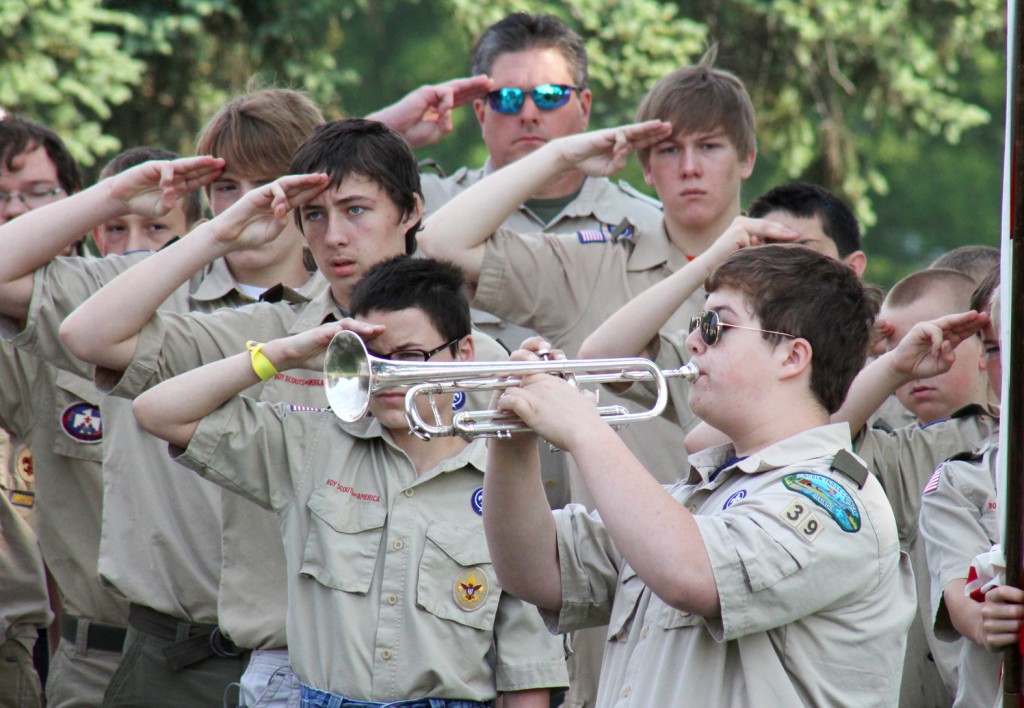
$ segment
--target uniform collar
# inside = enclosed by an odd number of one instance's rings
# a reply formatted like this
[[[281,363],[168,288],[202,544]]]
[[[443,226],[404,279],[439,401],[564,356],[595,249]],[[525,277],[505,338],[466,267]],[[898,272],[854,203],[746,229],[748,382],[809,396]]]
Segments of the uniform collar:
[[[849,427],[846,423],[836,423],[813,428],[796,434],[743,458],[733,467],[743,473],[755,474],[835,454],[839,449],[852,449]],[[731,442],[695,453],[689,457],[691,468],[686,481],[691,484],[708,483],[710,476],[736,452]]]
[[[190,292],[192,300],[200,302],[214,302],[225,298],[233,293],[238,292],[237,282],[231,273],[224,258],[218,258],[193,278],[193,286]],[[243,294],[242,298],[251,301],[249,297]]]
[[[673,245],[667,233],[663,219],[657,231],[634,231],[633,240],[635,246],[628,260],[627,271],[634,272],[651,270],[666,265],[673,273],[687,263],[686,256]]]
[[[351,315],[348,311],[340,308],[334,300],[329,287],[323,287],[317,295],[307,302],[288,330],[289,334],[296,334],[316,327],[329,321],[337,321]]]
[[[473,467],[483,475],[485,469],[487,454],[485,439],[479,438],[473,440],[456,455],[443,461],[431,472],[418,479],[422,481],[441,474],[462,469],[466,467]],[[348,424],[339,422],[345,432],[353,437],[365,440],[380,438],[388,445],[397,451],[402,452],[394,443],[389,432],[382,427],[377,419],[368,416],[362,420]]]

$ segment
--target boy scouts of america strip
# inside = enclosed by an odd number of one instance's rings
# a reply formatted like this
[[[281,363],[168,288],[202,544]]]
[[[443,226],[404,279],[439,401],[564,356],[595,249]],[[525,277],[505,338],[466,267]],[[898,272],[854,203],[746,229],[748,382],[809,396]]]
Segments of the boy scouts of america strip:
[[[926,486],[924,488],[922,494],[927,494],[935,491],[938,487],[942,469],[941,466],[934,471],[934,472]]]

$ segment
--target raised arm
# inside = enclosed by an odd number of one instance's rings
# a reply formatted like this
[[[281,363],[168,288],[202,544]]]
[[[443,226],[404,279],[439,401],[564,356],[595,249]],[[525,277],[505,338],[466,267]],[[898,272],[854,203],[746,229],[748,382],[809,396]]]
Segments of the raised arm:
[[[973,311],[949,315],[933,320],[919,323],[913,327],[894,349],[878,357],[864,368],[854,380],[841,408],[831,416],[832,422],[848,422],[854,435],[866,424],[868,419],[896,389],[909,381],[931,377],[946,372],[955,360],[955,349],[963,341],[979,332],[989,320],[988,314]]]
[[[594,400],[580,393],[566,381],[549,376],[528,377],[523,387],[507,389],[500,399],[501,407],[515,412],[536,432],[571,455],[576,463],[606,527],[621,554],[653,592],[673,607],[704,616],[717,616],[720,610],[717,587],[701,533],[692,514],[660,485],[635,458],[620,438],[598,415]]]
[[[260,382],[250,352],[244,351],[233,356],[192,370],[161,383],[139,396],[133,403],[133,410],[140,425],[151,434],[182,448],[187,447],[200,421],[212,413],[232,397]],[[275,370],[284,371],[296,368],[316,370],[323,367],[323,355],[333,336],[344,329],[355,331],[364,336],[379,334],[383,327],[346,319],[339,322],[328,323],[301,333],[266,343],[259,352]]]
[[[485,75],[455,79],[435,85],[425,85],[409,93],[397,102],[365,117],[383,123],[401,133],[413,148],[421,147],[437,143],[453,129],[451,110],[483,97],[491,90],[493,82]]]
[[[92,229],[111,219],[128,214],[160,216],[174,208],[176,201],[185,194],[208,184],[223,171],[223,159],[205,156],[168,161],[154,161],[145,163],[103,180],[91,187],[67,198],[28,212],[0,227],[0,285],[0,313],[22,320],[27,314],[33,286],[35,270],[45,265]]]
[[[708,275],[730,254],[742,248],[767,242],[783,242],[796,240],[798,233],[787,227],[770,221],[740,216],[736,218],[728,228],[709,249],[666,279],[645,290],[623,306],[586,338],[579,352],[579,358],[629,357],[642,355],[657,356],[655,344],[659,332],[675,311],[701,286]]]
[[[258,247],[276,238],[285,226],[291,209],[312,199],[325,188],[328,176],[321,174],[283,177],[258,189],[253,190],[216,218],[199,226],[186,237],[137,264],[114,279],[74,311],[61,326],[61,338],[70,351],[83,360],[114,370],[124,370],[133,359],[139,332],[173,292],[208,264],[232,251]]]
[[[482,266],[485,242],[518,207],[550,180],[569,170],[577,170],[592,176],[612,175],[624,167],[628,155],[635,150],[655,143],[671,134],[671,124],[660,121],[649,122],[567,136],[553,140],[534,152],[499,170],[458,195],[426,220],[417,238],[420,247],[426,256],[451,261],[463,269],[470,281],[477,282]]]

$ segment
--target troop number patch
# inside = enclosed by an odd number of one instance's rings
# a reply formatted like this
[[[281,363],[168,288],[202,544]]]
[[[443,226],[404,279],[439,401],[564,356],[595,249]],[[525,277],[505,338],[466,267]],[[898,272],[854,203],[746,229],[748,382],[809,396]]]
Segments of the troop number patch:
[[[861,519],[858,507],[850,494],[839,483],[828,477],[818,474],[801,472],[785,476],[782,481],[785,487],[804,496],[826,511],[846,533],[857,533],[861,527]]]

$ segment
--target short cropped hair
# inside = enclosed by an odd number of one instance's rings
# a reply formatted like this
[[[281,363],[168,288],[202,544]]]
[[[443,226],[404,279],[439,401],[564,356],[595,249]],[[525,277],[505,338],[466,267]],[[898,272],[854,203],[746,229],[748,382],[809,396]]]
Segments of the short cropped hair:
[[[896,283],[887,294],[884,305],[888,307],[905,307],[925,298],[931,299],[942,298],[948,303],[949,314],[970,310],[971,296],[976,286],[975,280],[959,271],[943,268],[929,268],[909,275]]]
[[[534,49],[556,49],[561,53],[577,87],[581,90],[586,88],[588,83],[588,58],[582,38],[558,17],[547,14],[532,14],[518,12],[509,15],[486,29],[474,47],[471,70],[474,75],[490,73],[497,58],[501,54],[519,52]]]
[[[821,186],[805,183],[796,182],[778,186],[753,200],[747,212],[752,217],[761,218],[774,211],[781,211],[798,218],[818,218],[822,226],[822,230],[836,245],[839,257],[842,258],[861,250],[861,233],[859,223],[850,208],[840,199]]]
[[[224,105],[202,129],[197,140],[197,154],[224,158],[230,171],[249,176],[276,178],[288,174],[289,166],[296,150],[324,120],[321,111],[306,93],[288,89],[260,89],[243,94]]]
[[[423,199],[417,161],[409,145],[401,135],[382,123],[364,119],[353,118],[330,122],[316,128],[312,136],[299,147],[288,171],[293,174],[324,172],[329,175],[329,187],[336,187],[352,174],[371,180],[380,186],[405,218],[417,208],[417,196]],[[419,220],[405,234],[406,252],[411,255],[416,249],[416,233],[421,226]],[[297,225],[302,228],[300,209],[295,211]]]
[[[743,159],[756,152],[756,128],[754,107],[742,81],[730,72],[713,68],[715,50],[711,50],[699,64],[680,68],[659,80],[643,99],[635,116],[638,122],[658,119],[671,122],[676,134],[706,133],[722,129]],[[650,153],[650,147],[638,151],[639,160],[646,166]]]
[[[416,258],[406,255],[400,255],[385,260],[373,266],[355,286],[350,303],[353,316],[363,316],[372,311],[393,312],[415,307],[424,311],[439,334],[447,341],[463,338],[471,333],[470,307],[465,292],[466,281],[462,271],[451,263],[425,258]],[[458,343],[452,345],[452,355],[456,354]]]
[[[15,170],[14,161],[23,154],[42,147],[56,168],[58,182],[66,194],[72,194],[80,190],[82,186],[81,174],[77,163],[61,139],[55,132],[40,124],[15,116],[0,119],[0,161],[10,172]]]
[[[941,256],[931,263],[930,268],[943,268],[961,271],[979,283],[987,275],[991,268],[1000,266],[1000,250],[994,247],[977,245],[970,245],[956,248]]]
[[[157,147],[143,146],[128,149],[123,151],[110,160],[100,173],[100,178],[103,179],[122,172],[132,167],[154,160],[174,160],[180,158],[176,153]],[[187,222],[190,226],[203,218],[203,207],[200,188],[188,193],[183,200],[183,208]]]
[[[725,260],[706,280],[705,289],[710,293],[721,288],[730,288],[743,293],[752,311],[764,329],[787,333],[808,340],[812,350],[810,387],[813,395],[830,414],[839,409],[847,394],[850,384],[865,363],[877,307],[858,276],[847,265],[804,246],[771,244],[738,251]],[[779,335],[764,333],[762,338],[777,343],[784,341]]]

